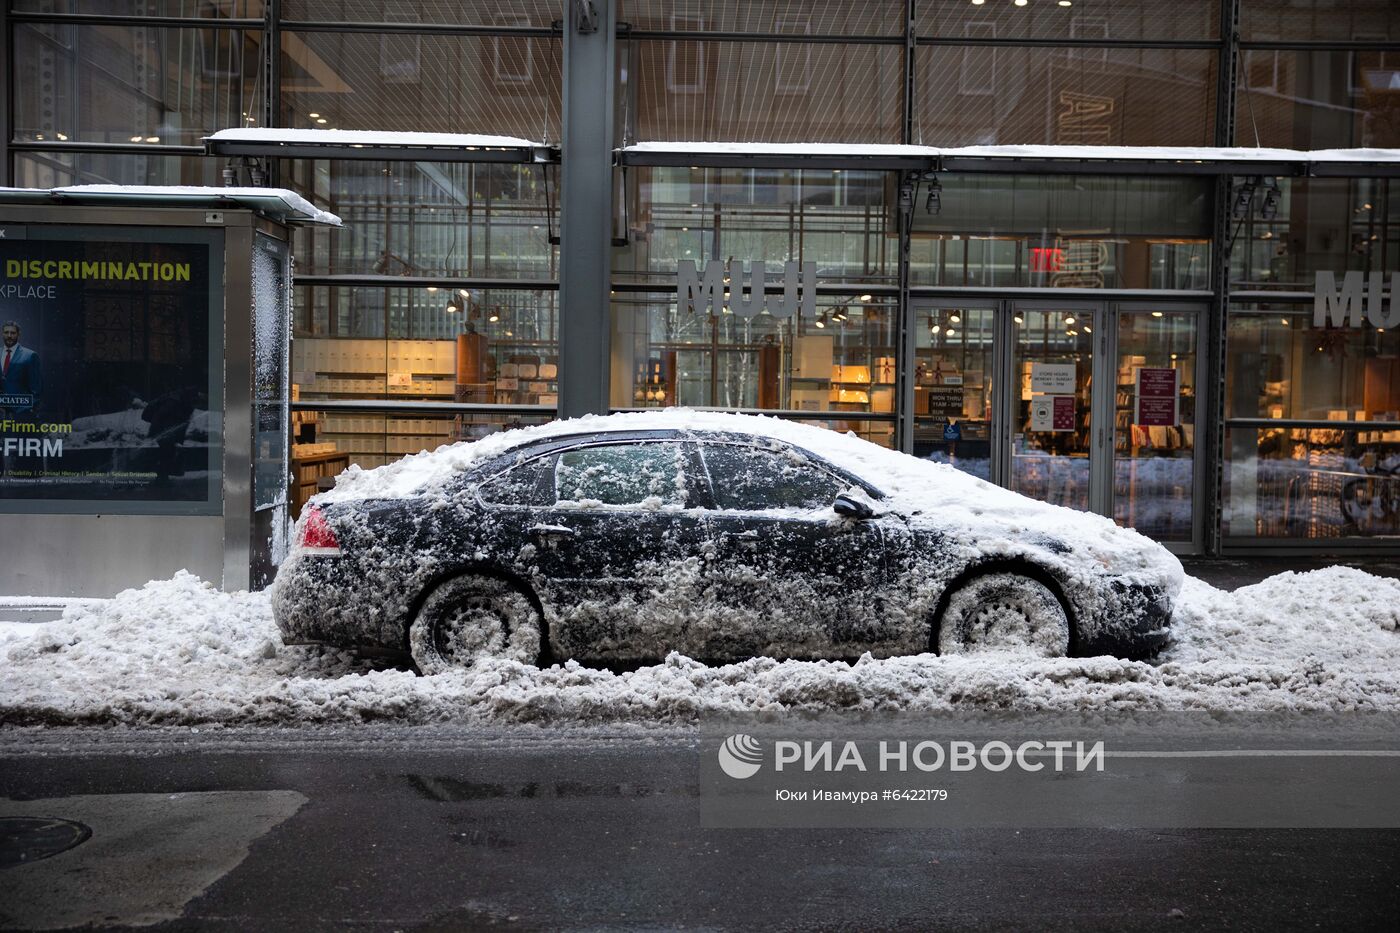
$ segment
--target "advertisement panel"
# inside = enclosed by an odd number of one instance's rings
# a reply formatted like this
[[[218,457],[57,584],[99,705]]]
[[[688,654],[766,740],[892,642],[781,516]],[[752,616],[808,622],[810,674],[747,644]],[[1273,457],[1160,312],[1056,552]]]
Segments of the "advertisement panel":
[[[31,225],[5,226],[0,255],[0,512],[219,514],[222,449],[221,381],[222,232],[201,230]]]

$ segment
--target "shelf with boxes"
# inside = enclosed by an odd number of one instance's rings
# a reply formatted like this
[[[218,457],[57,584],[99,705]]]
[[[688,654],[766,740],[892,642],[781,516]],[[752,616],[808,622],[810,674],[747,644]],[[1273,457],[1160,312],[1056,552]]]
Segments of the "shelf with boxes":
[[[304,397],[345,395],[382,397],[451,398],[455,392],[455,344],[451,341],[318,338],[299,338],[293,341],[293,379]]]

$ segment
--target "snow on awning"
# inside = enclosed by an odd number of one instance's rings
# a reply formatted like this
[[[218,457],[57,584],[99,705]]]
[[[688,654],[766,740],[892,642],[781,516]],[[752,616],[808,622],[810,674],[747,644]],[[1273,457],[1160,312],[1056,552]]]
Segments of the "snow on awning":
[[[919,145],[802,143],[788,144],[691,142],[649,142],[617,149],[617,162],[622,165],[718,167],[931,170],[954,172],[1029,172],[1051,174],[1232,174],[1302,176],[1400,176],[1400,149],[1341,149],[1312,151],[1238,147],[1139,147],[1040,145],[1004,145],[943,148]]]
[[[341,226],[340,217],[319,209],[293,191],[275,188],[235,187],[85,185],[48,188],[0,188],[0,203],[46,203],[61,202],[95,204],[208,207],[213,208],[234,206],[251,209],[283,223]]]
[[[546,144],[517,137],[477,134],[306,129],[235,128],[218,131],[203,139],[206,151],[210,155],[288,158],[323,158],[421,161],[536,163],[558,161],[558,150]]]

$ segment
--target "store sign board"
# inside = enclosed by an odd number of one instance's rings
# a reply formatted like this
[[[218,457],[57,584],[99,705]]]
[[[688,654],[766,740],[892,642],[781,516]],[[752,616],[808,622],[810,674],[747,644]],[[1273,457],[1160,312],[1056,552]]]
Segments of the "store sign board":
[[[752,318],[765,309],[773,317],[790,317],[799,313],[804,317],[816,319],[816,262],[786,261],[782,274],[783,292],[766,295],[766,287],[777,279],[770,279],[764,261],[751,262],[746,273],[744,261],[707,261],[702,275],[693,261],[684,260],[678,263],[678,310],[685,314],[698,312],[717,315],[726,309],[741,317]]]
[[[1032,399],[1030,405],[1030,431],[1035,432],[1065,432],[1074,430],[1075,412],[1075,397],[1071,395],[1042,395]]]
[[[1390,299],[1388,313],[1384,306],[1386,272],[1365,273],[1355,270],[1345,272],[1340,289],[1333,271],[1321,270],[1316,273],[1314,287],[1314,311],[1313,326],[1318,327],[1361,327],[1367,324],[1374,327],[1400,328],[1400,272],[1390,272]]]
[[[1179,369],[1139,367],[1135,369],[1136,390],[1134,423],[1143,426],[1176,426],[1179,422]]]
[[[220,511],[222,348],[215,309],[222,306],[221,281],[212,268],[216,248],[209,236],[185,232],[59,226],[28,229],[27,236],[0,238],[0,494],[0,512],[55,512],[216,514]]]
[[[937,421],[952,422],[962,417],[963,407],[963,389],[959,386],[931,386],[921,390],[927,392],[928,398],[928,409],[927,414]]]
[[[1076,388],[1075,382],[1076,364],[1043,363],[1033,362],[1031,366],[1031,393],[1055,395],[1074,393]]]

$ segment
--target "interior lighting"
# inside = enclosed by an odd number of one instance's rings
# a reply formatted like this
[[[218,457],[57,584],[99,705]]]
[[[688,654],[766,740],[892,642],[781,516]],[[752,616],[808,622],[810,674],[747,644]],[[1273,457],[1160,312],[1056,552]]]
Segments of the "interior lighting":
[[[824,313],[818,317],[814,323],[815,327],[819,329],[824,329],[826,326],[826,314]]]
[[[1282,325],[1286,327],[1290,325],[1290,319],[1285,317],[1281,319]]]
[[[148,143],[160,143],[160,137],[156,136],[149,136],[144,139]]]
[[[1058,5],[1061,7],[1068,7],[1072,6],[1071,0],[1058,0]]]
[[[941,332],[941,328],[938,324],[933,324],[930,329],[931,334],[936,336]]]
[[[314,119],[320,118],[321,114],[314,112],[308,114],[309,118]]]
[[[1018,7],[1023,7],[1027,5],[1028,0],[1014,0],[1014,5]]]
[[[328,122],[327,119],[322,117],[323,118],[319,118],[315,121],[319,124],[325,124]]]
[[[859,295],[859,300],[864,303],[867,303],[873,300],[873,296],[868,293]]]
[[[1163,312],[1159,311],[1154,311],[1150,313],[1154,318],[1159,318],[1163,317]]]
[[[1067,315],[1065,319],[1065,324],[1069,325],[1073,325],[1077,319],[1072,315]]]
[[[1024,318],[1020,315],[1015,315],[1013,319],[1015,323],[1019,325],[1024,323]]]
[[[488,321],[494,323],[500,321],[500,310],[499,306],[495,306],[488,317]]]
[[[959,315],[954,313],[949,316],[949,321],[954,324],[960,323],[961,319]]]

